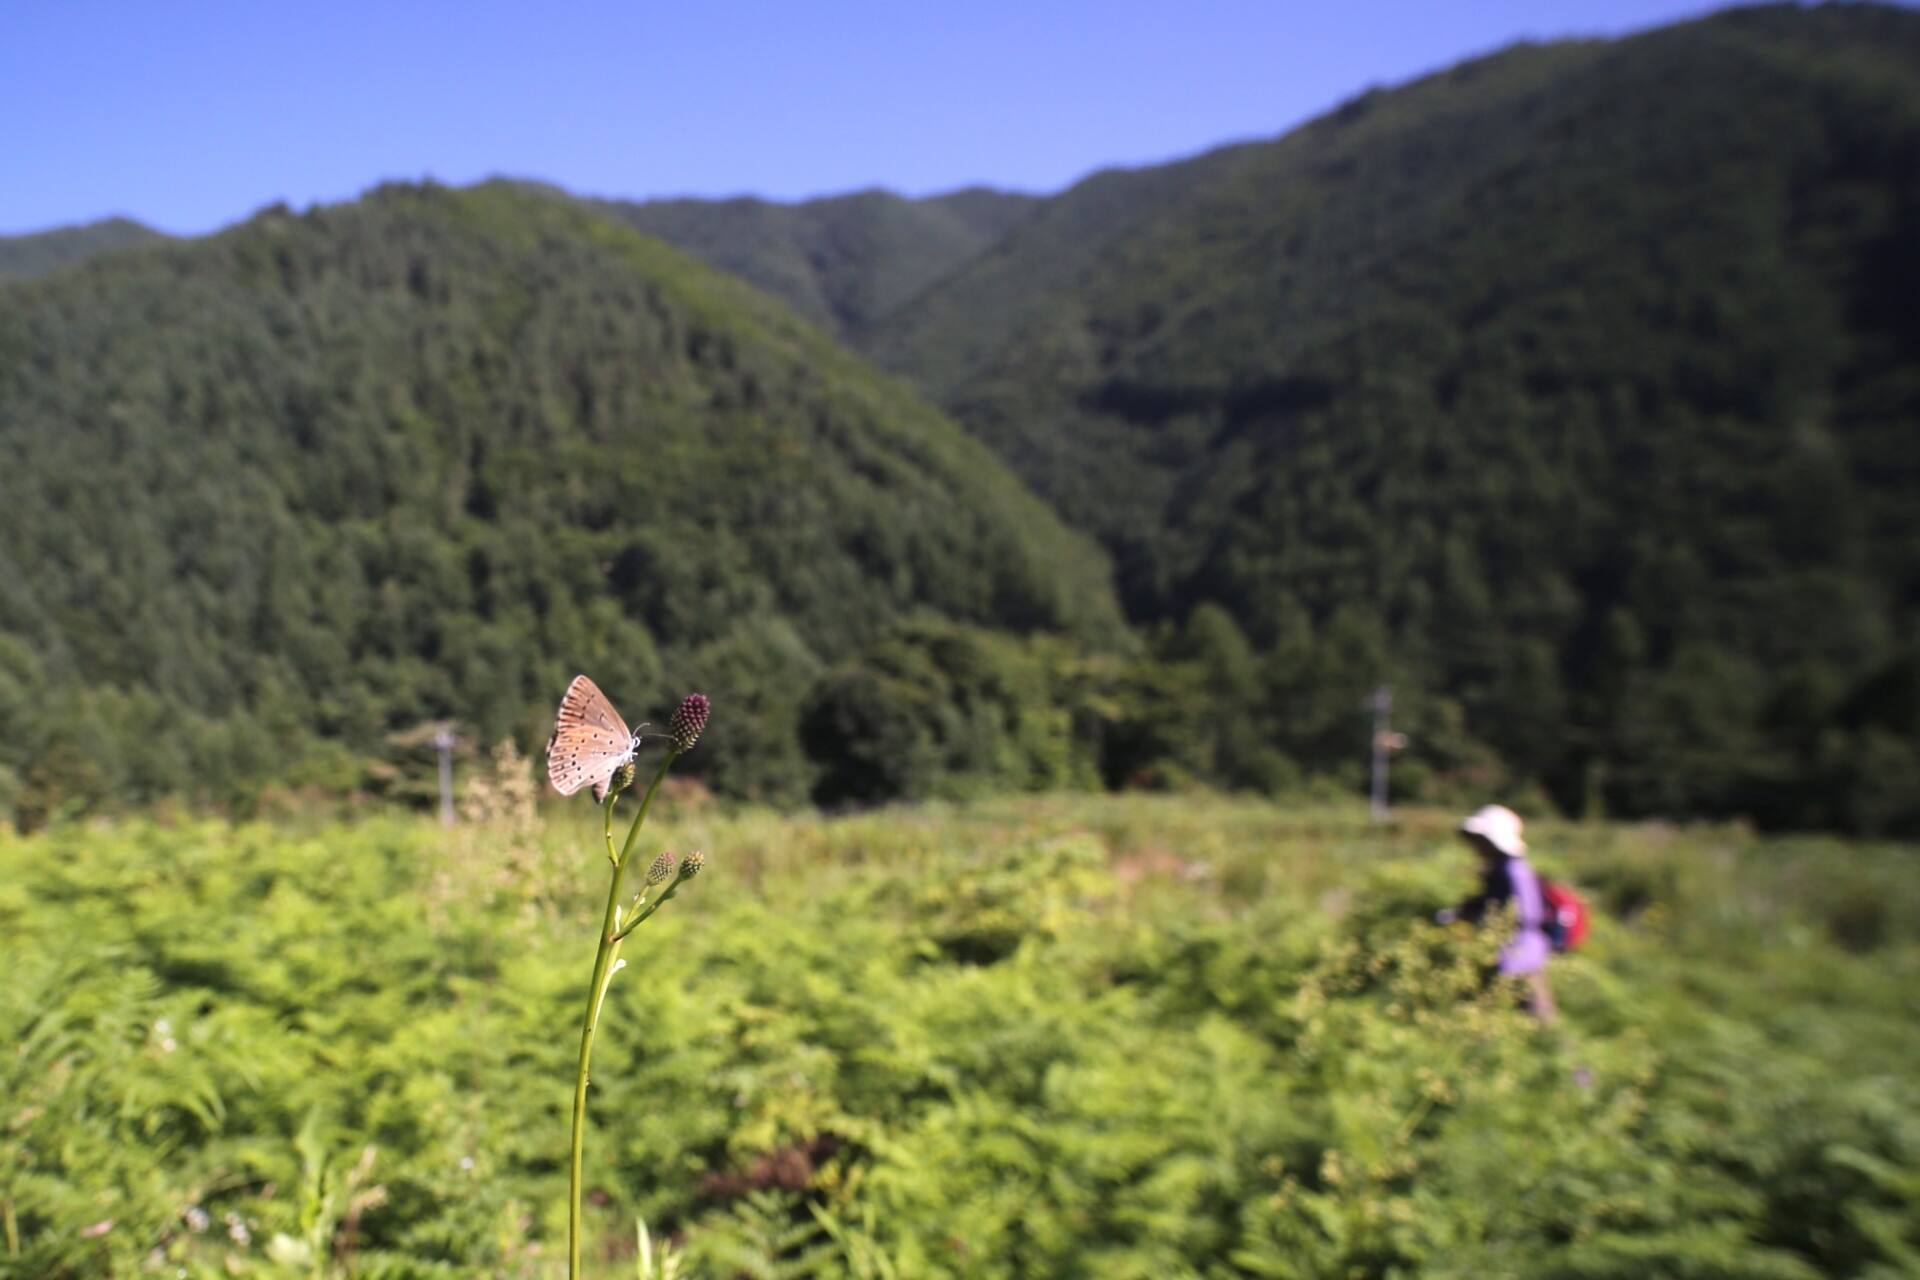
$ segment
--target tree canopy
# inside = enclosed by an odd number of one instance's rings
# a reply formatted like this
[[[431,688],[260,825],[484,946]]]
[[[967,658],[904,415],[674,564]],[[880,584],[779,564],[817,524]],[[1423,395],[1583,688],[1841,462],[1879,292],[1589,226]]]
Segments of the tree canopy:
[[[109,785],[123,795],[247,791],[269,780],[358,784],[388,734],[428,718],[456,718],[475,736],[537,738],[570,674],[589,669],[636,721],[703,679],[727,679],[727,695],[788,707],[790,741],[807,675],[881,638],[893,620],[916,612],[1006,631],[1109,637],[1119,630],[1104,560],[951,423],[762,296],[571,202],[508,185],[465,190],[399,187],[300,216],[276,209],[212,239],[111,256],[8,289],[0,318],[0,542],[0,756],[16,805],[40,812]],[[756,763],[733,759],[721,730],[710,767],[752,791]]]
[[[867,333],[877,359],[910,375],[1115,557],[1122,603],[1135,623],[1176,625],[1216,604],[1267,654],[1359,629],[1375,638],[1379,669],[1354,675],[1348,698],[1389,677],[1419,700],[1416,738],[1465,731],[1504,761],[1510,784],[1541,783],[1570,808],[1598,801],[1627,812],[1748,812],[1773,821],[1877,824],[1920,784],[1920,757],[1903,712],[1874,692],[1914,667],[1920,594],[1920,236],[1920,14],[1852,5],[1742,9],[1622,41],[1520,46],[1394,90],[1368,92],[1294,133],[1156,169],[1101,174],[1046,202],[997,246]],[[1274,725],[1299,722],[1298,690],[1276,691],[1261,712]]]

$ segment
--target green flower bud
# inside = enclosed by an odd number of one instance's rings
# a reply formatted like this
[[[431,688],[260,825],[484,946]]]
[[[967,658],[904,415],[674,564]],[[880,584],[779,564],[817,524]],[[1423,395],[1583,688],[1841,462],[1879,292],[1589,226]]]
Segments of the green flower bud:
[[[657,885],[667,880],[673,873],[675,866],[675,857],[671,852],[663,851],[652,861],[647,871],[646,882],[649,886]]]
[[[688,854],[683,861],[681,874],[683,879],[690,880],[700,873],[705,863],[704,853],[700,851],[695,851]]]

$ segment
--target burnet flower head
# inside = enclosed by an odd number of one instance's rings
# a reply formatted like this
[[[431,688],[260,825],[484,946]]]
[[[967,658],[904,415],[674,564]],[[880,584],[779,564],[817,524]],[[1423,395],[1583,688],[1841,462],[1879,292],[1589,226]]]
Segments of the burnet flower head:
[[[710,716],[711,706],[706,694],[691,693],[685,696],[671,717],[669,724],[669,733],[677,752],[686,752],[696,743]]]

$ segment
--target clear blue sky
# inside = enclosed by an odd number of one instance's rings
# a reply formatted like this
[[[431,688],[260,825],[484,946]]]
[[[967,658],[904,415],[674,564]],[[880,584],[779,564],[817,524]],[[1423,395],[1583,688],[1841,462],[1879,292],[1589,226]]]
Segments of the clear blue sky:
[[[1685,0],[1194,0],[1190,3],[860,0],[407,3],[0,0],[0,234],[124,213],[174,233],[204,232],[278,199],[297,205],[348,198],[382,179],[431,177],[456,185],[498,173],[549,180],[574,191],[617,196],[761,194],[786,199],[878,184],[917,195],[974,183],[1047,192],[1104,165],[1154,163],[1232,139],[1277,134],[1371,85],[1397,82],[1524,37],[1624,32],[1703,11]]]

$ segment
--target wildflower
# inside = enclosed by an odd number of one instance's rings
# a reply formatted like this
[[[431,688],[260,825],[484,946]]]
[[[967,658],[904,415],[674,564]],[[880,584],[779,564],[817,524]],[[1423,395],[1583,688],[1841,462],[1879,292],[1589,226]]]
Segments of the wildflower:
[[[692,692],[683,699],[673,714],[669,724],[670,735],[677,751],[684,752],[692,748],[707,723],[710,713],[710,702],[706,695]]]
[[[615,798],[634,781],[633,756],[643,739],[632,732],[591,680],[580,674],[569,687],[556,714],[555,731],[548,749],[549,778],[558,793],[569,796],[591,783],[595,800],[602,804],[605,853],[613,867],[603,930],[599,936],[576,1070],[571,1130],[568,1220],[568,1280],[580,1276],[583,1190],[582,1157],[590,1057],[603,1003],[614,975],[628,963],[614,954],[629,934],[674,895],[681,881],[699,872],[705,860],[698,852],[680,860],[664,850],[651,863],[645,875],[647,887],[663,886],[657,899],[647,903],[644,891],[622,912],[622,884],[634,846],[657,791],[675,757],[693,747],[710,718],[710,700],[702,693],[686,694],[668,722],[671,749],[662,756],[657,777],[646,790],[623,844],[616,848],[611,822]],[[606,740],[610,728],[618,741]]]

